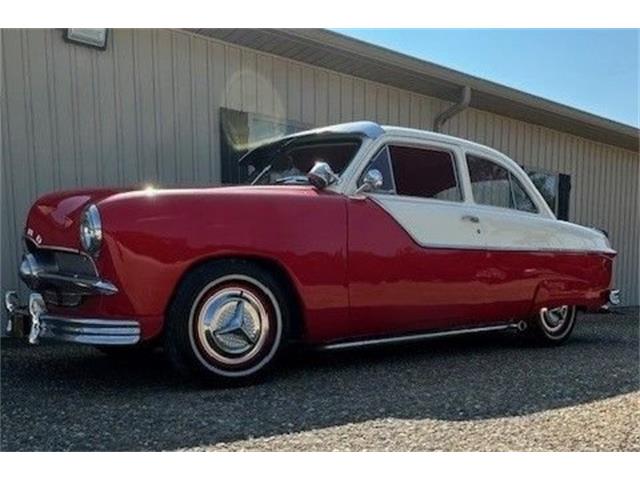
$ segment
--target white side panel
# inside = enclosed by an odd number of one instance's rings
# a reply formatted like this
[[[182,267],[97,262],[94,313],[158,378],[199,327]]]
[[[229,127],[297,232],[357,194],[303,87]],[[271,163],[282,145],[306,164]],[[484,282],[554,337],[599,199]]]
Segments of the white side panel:
[[[370,195],[370,197],[392,216],[417,243],[422,246],[427,246],[459,248],[483,248],[482,238],[477,225],[462,219],[467,210],[466,205],[462,203],[458,204],[418,198],[389,195]]]
[[[562,221],[496,208],[486,208],[477,207],[476,211],[479,218],[485,245],[488,249],[529,250],[595,252],[613,252],[605,235],[593,229]]]
[[[562,221],[496,208],[444,202],[415,198],[390,195],[369,195],[372,199],[388,212],[419,245],[427,247],[499,250],[593,252],[613,252],[605,235],[589,228]],[[470,222],[468,217],[477,217],[478,223]]]

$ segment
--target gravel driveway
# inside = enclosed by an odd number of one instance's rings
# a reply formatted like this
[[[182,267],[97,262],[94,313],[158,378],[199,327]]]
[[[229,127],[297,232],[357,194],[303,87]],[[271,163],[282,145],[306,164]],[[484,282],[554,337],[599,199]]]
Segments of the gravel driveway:
[[[414,345],[335,353],[305,352],[289,356],[268,381],[255,386],[232,389],[208,389],[184,381],[169,370],[160,351],[130,362],[117,362],[90,348],[48,345],[35,348],[10,340],[2,343],[0,448],[4,450],[169,450],[181,449],[334,450],[640,450],[639,322],[637,310],[607,314],[582,316],[569,343],[561,348],[534,348],[509,335],[490,335],[422,342]]]

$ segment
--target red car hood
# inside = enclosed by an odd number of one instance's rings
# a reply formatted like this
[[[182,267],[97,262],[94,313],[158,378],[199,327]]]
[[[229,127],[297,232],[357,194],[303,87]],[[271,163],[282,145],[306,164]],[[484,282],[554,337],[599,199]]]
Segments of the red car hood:
[[[277,195],[317,195],[317,191],[313,187],[295,186],[260,187],[244,186],[230,187],[177,189],[95,189],[64,191],[48,194],[38,199],[30,209],[25,228],[25,236],[40,246],[60,247],[80,250],[79,231],[79,223],[82,213],[88,204],[95,203],[100,207],[100,202],[124,202],[133,204],[153,198],[163,198],[167,200],[198,196],[207,197],[225,195],[262,195],[266,196]]]

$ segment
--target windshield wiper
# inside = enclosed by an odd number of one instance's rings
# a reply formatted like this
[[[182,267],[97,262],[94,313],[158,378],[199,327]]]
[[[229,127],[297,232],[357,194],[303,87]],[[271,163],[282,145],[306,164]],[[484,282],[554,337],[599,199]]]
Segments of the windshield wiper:
[[[283,184],[287,183],[300,184],[309,184],[309,181],[307,177],[303,175],[293,175],[289,176],[283,177],[274,181],[275,184]]]
[[[272,166],[272,164],[268,164],[267,166],[263,168],[263,169],[254,179],[251,183],[251,185],[255,185],[263,176],[271,170]]]

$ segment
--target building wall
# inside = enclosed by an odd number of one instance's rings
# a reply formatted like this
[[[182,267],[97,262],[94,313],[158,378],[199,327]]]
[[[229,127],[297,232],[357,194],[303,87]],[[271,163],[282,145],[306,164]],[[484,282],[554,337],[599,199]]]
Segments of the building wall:
[[[28,208],[39,195],[52,190],[101,185],[125,185],[150,182],[164,186],[183,184],[212,185],[220,182],[219,106],[319,125],[362,119],[430,130],[434,119],[449,103],[217,41],[173,30],[112,30],[106,52],[64,43],[61,30],[4,30],[0,31],[2,99],[0,112],[2,139],[1,291],[19,285],[16,271],[21,249],[20,236]],[[625,304],[639,304],[638,155],[633,152],[470,108],[446,124],[445,132],[495,147],[523,164],[572,175],[570,220],[607,229],[619,255],[614,280],[623,290]]]

